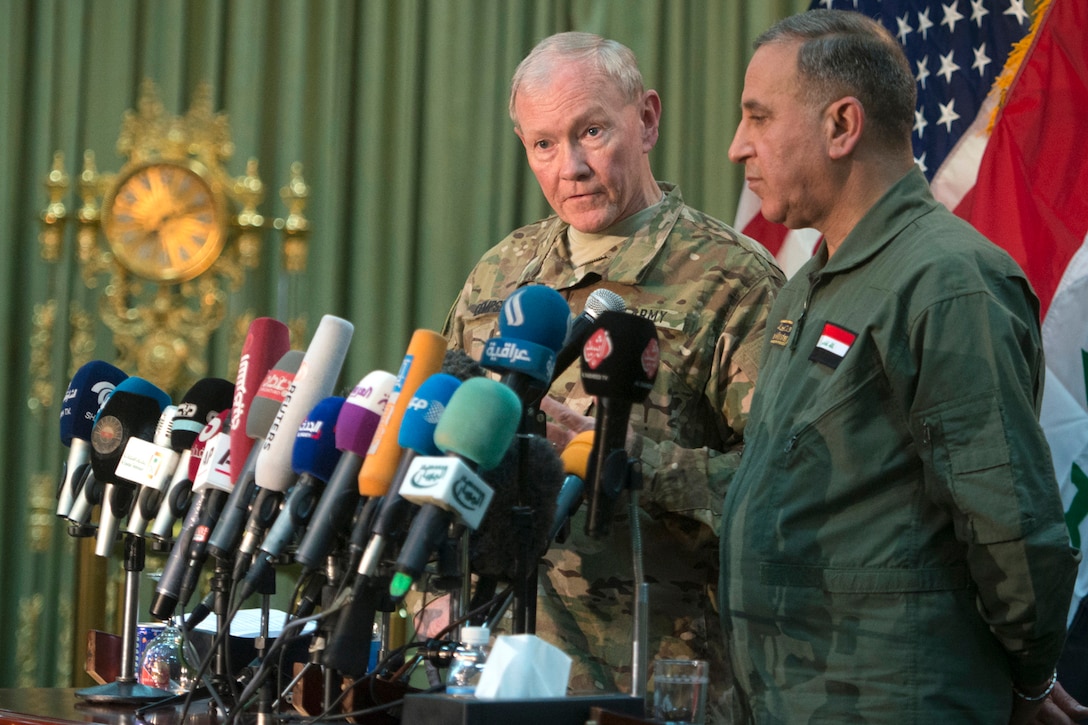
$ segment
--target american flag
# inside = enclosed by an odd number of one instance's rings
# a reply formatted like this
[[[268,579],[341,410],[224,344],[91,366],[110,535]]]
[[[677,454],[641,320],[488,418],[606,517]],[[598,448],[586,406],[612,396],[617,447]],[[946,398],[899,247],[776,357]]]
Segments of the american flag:
[[[994,102],[987,97],[1013,45],[1029,32],[1032,20],[1023,0],[845,0],[814,0],[810,7],[857,11],[879,20],[902,45],[915,76],[918,94],[912,139],[915,161],[932,183],[936,197],[953,210],[973,184],[985,142],[985,132]],[[777,257],[789,275],[813,252],[818,235],[803,232],[788,235],[786,229],[767,223],[758,213],[758,202],[746,189],[738,207],[737,226],[766,245]]]

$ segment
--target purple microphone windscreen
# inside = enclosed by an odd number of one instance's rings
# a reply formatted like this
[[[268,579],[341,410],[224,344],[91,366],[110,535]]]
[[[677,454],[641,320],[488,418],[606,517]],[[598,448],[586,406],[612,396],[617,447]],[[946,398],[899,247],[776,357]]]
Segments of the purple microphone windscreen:
[[[60,414],[60,439],[65,446],[70,446],[73,438],[89,440],[95,416],[117,385],[126,378],[127,374],[111,364],[96,359],[81,366],[72,379],[65,393]]]
[[[514,438],[522,416],[522,405],[516,394],[505,385],[486,378],[472,378],[462,383],[453,394],[434,432],[434,442],[443,453],[457,455],[474,462],[482,469],[493,468],[501,461]]]
[[[396,381],[396,376],[388,371],[375,370],[365,376],[353,389],[344,403],[337,419],[335,431],[336,447],[342,451],[349,451],[359,456],[365,456],[381,419],[385,406],[389,399]]]
[[[342,453],[336,446],[335,429],[345,398],[338,396],[329,396],[318,402],[301,423],[296,434],[292,455],[292,468],[296,474],[309,474],[322,481],[328,481]]]

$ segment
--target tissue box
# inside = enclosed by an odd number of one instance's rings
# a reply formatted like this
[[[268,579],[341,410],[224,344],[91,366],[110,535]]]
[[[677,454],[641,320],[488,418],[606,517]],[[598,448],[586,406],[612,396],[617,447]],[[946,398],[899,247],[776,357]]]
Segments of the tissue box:
[[[436,694],[410,694],[405,697],[401,725],[508,725],[513,722],[522,725],[584,725],[589,718],[591,707],[600,707],[614,712],[641,717],[645,716],[645,703],[643,699],[618,693],[610,695],[599,695],[530,699],[483,700]]]

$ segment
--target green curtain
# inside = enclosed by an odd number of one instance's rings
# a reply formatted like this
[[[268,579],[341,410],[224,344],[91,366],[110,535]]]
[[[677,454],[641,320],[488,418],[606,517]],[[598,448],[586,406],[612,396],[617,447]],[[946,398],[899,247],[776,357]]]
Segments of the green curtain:
[[[439,328],[464,278],[478,257],[511,229],[549,213],[506,114],[508,80],[518,61],[542,36],[569,29],[597,32],[625,43],[638,55],[646,81],[664,99],[661,137],[652,159],[658,177],[679,184],[688,202],[730,222],[742,179],[727,157],[752,38],[774,20],[808,6],[804,0],[1,0],[0,6],[0,253],[0,282],[9,292],[0,299],[0,354],[8,382],[0,388],[0,471],[0,652],[0,687],[87,685],[81,666],[87,626],[117,632],[118,590],[113,585],[75,602],[79,578],[100,569],[117,581],[120,562],[95,558],[55,517],[56,482],[67,451],[58,440],[58,404],[77,363],[72,347],[77,311],[93,315],[102,288],[88,289],[73,258],[70,228],[60,262],[43,262],[38,238],[47,197],[43,181],[58,150],[74,183],[85,151],[92,150],[101,171],[117,171],[124,159],[115,151],[123,112],[135,107],[143,79],[154,81],[168,113],[183,114],[198,84],[210,83],[215,111],[227,114],[236,152],[227,165],[234,176],[244,173],[247,158],[256,158],[268,193],[262,213],[285,215],[277,193],[298,161],[311,191],[305,211],[311,227],[308,268],[295,294],[308,320],[308,333],[293,344],[302,349],[321,315],[334,314],[354,322],[355,333],[341,382],[348,387],[372,369],[396,370],[414,328]],[[258,268],[230,305],[279,318],[285,309],[281,248],[271,236]],[[208,346],[208,375],[233,379],[235,362],[224,331]],[[94,327],[93,358],[114,359],[109,334]],[[71,212],[79,203],[74,190],[65,200]]]

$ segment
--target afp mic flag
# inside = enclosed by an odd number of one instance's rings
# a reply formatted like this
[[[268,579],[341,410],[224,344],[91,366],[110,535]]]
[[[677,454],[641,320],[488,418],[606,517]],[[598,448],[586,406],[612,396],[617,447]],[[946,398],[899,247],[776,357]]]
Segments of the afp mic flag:
[[[814,0],[809,9],[822,8],[857,11],[879,20],[901,44],[916,76],[917,102],[912,139],[915,162],[930,181],[936,197],[954,211],[965,191],[973,185],[985,144],[985,133],[996,99],[989,94],[996,78],[1001,74],[1011,49],[1031,28],[1031,19],[1022,0]],[[759,211],[760,201],[745,185],[739,202],[734,226],[767,247],[787,275],[791,275],[812,255],[819,241],[819,233],[812,229],[794,230],[767,221]]]

